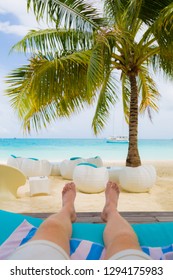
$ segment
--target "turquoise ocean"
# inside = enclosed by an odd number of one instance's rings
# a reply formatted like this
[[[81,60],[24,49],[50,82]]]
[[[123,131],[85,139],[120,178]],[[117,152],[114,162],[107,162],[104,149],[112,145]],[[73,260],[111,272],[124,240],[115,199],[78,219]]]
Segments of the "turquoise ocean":
[[[87,158],[95,156],[100,156],[104,160],[125,160],[127,155],[128,147],[128,143],[107,143],[105,139],[50,139],[46,138],[42,139],[34,138],[9,138],[11,139],[4,138],[0,138],[0,161],[6,161],[11,154],[21,157],[29,157],[41,159],[48,159],[54,161],[58,161],[72,157],[78,157],[76,156]],[[139,140],[139,152],[142,160],[173,160],[173,139],[167,140]]]

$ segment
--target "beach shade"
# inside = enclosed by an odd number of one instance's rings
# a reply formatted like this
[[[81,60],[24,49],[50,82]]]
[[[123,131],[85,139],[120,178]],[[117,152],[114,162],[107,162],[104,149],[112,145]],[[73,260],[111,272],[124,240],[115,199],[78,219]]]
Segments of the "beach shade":
[[[150,165],[142,165],[144,166],[134,167],[126,167],[122,168],[122,169],[119,176],[119,180],[121,187],[125,190],[129,192],[138,192],[136,193],[143,192],[148,192],[154,185],[156,181],[156,172],[154,167]]]
[[[87,193],[98,193],[104,191],[107,183],[109,179],[108,171],[107,168],[103,167],[98,167],[98,168],[94,165],[87,163],[81,163],[75,167],[73,175],[73,180],[75,184],[77,189],[82,192]]]
[[[26,181],[26,177],[25,176],[19,169],[6,165],[0,165],[0,199],[7,199],[17,197],[17,190],[19,186],[25,185]]]
[[[87,157],[86,162],[96,165],[98,167],[102,167],[103,166],[103,162],[101,158],[98,156],[94,157],[88,158]]]
[[[49,176],[51,172],[51,163],[47,160],[39,160],[35,159],[23,158],[22,164],[21,167],[22,172],[28,177],[41,176]]]
[[[73,176],[74,168],[80,163],[84,162],[85,160],[81,158],[77,157],[76,158],[66,159],[61,162],[60,167],[60,172],[61,176],[65,179],[72,180]]]

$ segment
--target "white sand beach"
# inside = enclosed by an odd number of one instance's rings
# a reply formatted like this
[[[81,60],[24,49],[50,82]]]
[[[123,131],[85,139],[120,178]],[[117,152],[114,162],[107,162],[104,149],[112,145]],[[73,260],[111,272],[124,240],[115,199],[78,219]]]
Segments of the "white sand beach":
[[[121,190],[118,208],[119,211],[173,211],[173,161],[147,161],[142,164],[152,164],[156,168],[157,176],[157,180],[155,186],[151,189],[149,193],[129,193]],[[18,189],[18,199],[4,200],[0,200],[0,209],[18,213],[51,212],[55,212],[61,208],[61,192],[64,185],[69,180],[63,180],[61,176],[50,176],[50,187],[51,191],[50,195],[46,195],[30,197],[29,186],[28,182],[23,186]],[[77,195],[75,204],[77,212],[93,212],[102,211],[104,203],[104,192],[97,194],[85,194],[77,191]],[[104,166],[120,166],[124,164],[123,162],[106,161],[108,162],[104,162]]]

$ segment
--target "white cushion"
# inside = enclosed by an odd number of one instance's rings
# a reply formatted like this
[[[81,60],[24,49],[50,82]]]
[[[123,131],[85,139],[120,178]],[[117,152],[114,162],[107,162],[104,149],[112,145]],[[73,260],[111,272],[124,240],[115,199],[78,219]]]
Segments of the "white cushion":
[[[130,192],[148,192],[156,182],[156,172],[154,167],[150,165],[142,165],[144,166],[134,167],[124,167],[121,171],[119,177],[120,184],[123,189]]]
[[[60,172],[61,176],[65,179],[72,180],[73,176],[73,172],[75,167],[76,167],[76,165],[82,162],[84,162],[84,159],[80,158],[78,158],[73,160],[67,159],[63,160],[60,164]]]
[[[85,165],[79,165],[75,167],[73,175],[73,180],[78,190],[85,193],[98,193],[104,191],[104,190],[109,179],[108,171],[107,168],[103,167],[95,168],[91,166]]]

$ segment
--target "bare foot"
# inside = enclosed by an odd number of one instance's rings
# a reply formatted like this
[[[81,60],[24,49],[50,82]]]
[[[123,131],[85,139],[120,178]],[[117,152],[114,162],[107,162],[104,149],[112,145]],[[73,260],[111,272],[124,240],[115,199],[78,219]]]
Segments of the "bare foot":
[[[108,217],[110,213],[117,211],[117,207],[119,195],[119,188],[117,184],[112,182],[108,182],[106,188],[105,192],[105,196],[106,202],[105,200],[105,205],[101,214],[101,217],[103,221],[107,222]]]
[[[71,219],[71,220],[73,223],[76,219],[76,214],[74,206],[74,203],[76,195],[76,190],[75,185],[72,181],[71,183],[67,183],[64,187],[62,192],[62,196],[63,208],[67,208],[66,209],[70,215]]]

